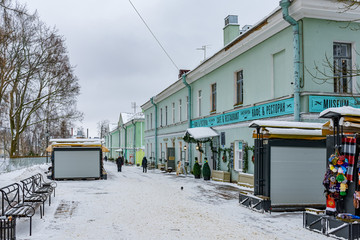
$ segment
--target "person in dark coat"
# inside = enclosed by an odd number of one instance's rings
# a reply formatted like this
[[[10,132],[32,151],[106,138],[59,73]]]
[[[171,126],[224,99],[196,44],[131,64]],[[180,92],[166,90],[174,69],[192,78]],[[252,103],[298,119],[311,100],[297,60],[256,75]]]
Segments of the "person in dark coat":
[[[121,172],[123,163],[124,163],[123,160],[124,159],[120,156],[116,159],[117,169],[118,167],[118,172]]]
[[[107,156],[105,156],[104,159],[106,162],[108,160]]]
[[[142,160],[142,162],[143,172],[146,173],[147,171],[147,160],[145,156],[144,156]]]

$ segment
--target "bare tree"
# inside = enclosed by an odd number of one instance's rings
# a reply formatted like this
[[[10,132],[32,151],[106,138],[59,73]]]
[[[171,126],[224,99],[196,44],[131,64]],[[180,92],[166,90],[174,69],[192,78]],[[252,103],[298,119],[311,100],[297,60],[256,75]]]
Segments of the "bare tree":
[[[79,93],[80,86],[76,77],[73,72],[73,68],[70,64],[64,44],[64,39],[59,35],[55,29],[48,28],[44,23],[40,21],[37,14],[23,14],[18,11],[12,11],[11,14],[7,13],[7,8],[3,8],[3,16],[5,20],[3,26],[0,25],[0,35],[3,28],[1,38],[0,57],[1,82],[0,83],[0,100],[6,103],[8,118],[12,136],[10,155],[13,156],[19,153],[19,150],[29,151],[23,146],[20,150],[20,145],[25,145],[29,144],[29,138],[33,141],[39,137],[34,132],[29,130],[33,126],[45,125],[46,132],[60,127],[59,123],[63,120],[71,121],[81,119],[82,114],[76,110],[76,98]],[[32,133],[33,137],[23,136]],[[44,132],[43,129],[37,132]]]
[[[97,123],[98,133],[100,138],[104,138],[109,132],[109,120],[103,120]]]

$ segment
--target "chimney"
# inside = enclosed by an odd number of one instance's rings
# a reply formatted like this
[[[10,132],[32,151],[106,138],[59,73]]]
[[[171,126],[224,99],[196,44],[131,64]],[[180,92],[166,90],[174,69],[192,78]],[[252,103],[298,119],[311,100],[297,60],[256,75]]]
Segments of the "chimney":
[[[183,74],[188,72],[191,70],[180,69],[179,72],[178,78],[181,78]]]
[[[225,21],[225,27],[223,28],[224,40],[224,46],[225,46],[239,36],[240,31],[240,27],[238,23],[238,16],[236,15],[229,15],[224,19]]]

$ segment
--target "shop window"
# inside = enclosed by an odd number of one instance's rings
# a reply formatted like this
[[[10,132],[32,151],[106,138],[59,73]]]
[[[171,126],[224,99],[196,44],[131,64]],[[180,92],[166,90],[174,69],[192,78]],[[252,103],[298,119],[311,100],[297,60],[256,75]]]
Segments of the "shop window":
[[[244,158],[243,160],[245,144],[243,141],[235,141],[234,146],[234,170],[237,171],[241,172],[243,171],[244,163]]]
[[[333,54],[334,64],[333,68],[334,76],[334,92],[337,93],[351,93],[352,91],[352,84],[351,71],[352,67],[351,58],[351,44],[343,43],[334,43],[333,48]]]

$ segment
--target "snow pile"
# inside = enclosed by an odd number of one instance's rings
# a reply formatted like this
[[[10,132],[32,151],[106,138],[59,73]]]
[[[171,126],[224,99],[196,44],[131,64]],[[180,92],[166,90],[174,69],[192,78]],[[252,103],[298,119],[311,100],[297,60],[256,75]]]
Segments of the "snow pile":
[[[197,180],[190,176],[177,176],[173,174],[163,173],[157,170],[151,170],[143,174],[141,167],[124,166],[123,172],[117,172],[115,163],[110,162],[104,162],[108,175],[108,180],[80,181],[57,181],[56,197],[52,199],[51,207],[45,205],[45,215],[42,220],[37,213],[33,218],[33,236],[29,237],[29,219],[20,219],[17,223],[17,239],[23,240],[28,239],[84,240],[95,239],[237,239],[328,239],[324,236],[302,228],[302,213],[283,213],[261,214],[240,206],[238,202],[238,194],[241,188],[234,184],[227,184],[211,181]],[[0,186],[4,186],[37,173],[46,171],[49,166],[45,164],[0,175]]]

